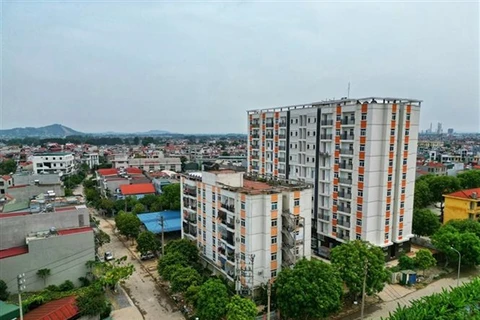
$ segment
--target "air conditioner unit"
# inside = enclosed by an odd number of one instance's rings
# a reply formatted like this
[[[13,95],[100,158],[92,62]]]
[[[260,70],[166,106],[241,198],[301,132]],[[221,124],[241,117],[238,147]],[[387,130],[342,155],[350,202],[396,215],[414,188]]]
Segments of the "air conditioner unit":
[[[237,218],[236,221],[237,224],[240,223],[240,219]]]

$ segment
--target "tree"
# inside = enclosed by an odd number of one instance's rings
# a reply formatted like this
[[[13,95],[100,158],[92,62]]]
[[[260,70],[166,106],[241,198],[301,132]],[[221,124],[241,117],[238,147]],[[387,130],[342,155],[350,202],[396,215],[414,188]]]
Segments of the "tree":
[[[126,200],[122,199],[120,199],[115,201],[114,202],[114,208],[117,213],[118,213],[125,210],[125,204]]]
[[[194,264],[198,262],[199,258],[199,252],[198,248],[195,243],[189,240],[184,238],[185,239],[181,239],[170,241],[165,247],[165,254],[178,252],[181,255],[186,258],[186,259],[190,264]]]
[[[140,213],[144,213],[146,210],[144,205],[140,203],[136,203],[132,210],[132,212],[135,216],[136,215]]]
[[[429,179],[429,187],[431,194],[432,201],[437,202],[441,202],[443,208],[443,195],[446,194],[457,191],[461,189],[459,181],[456,177],[450,176],[436,176]]]
[[[197,296],[197,302],[196,307],[197,311],[196,315],[201,319],[218,320],[222,319],[226,313],[226,308],[228,301],[228,295],[227,288],[221,280],[217,279],[210,279],[201,286]]]
[[[457,177],[459,181],[462,188],[462,189],[466,189],[479,188],[480,186],[480,170],[470,170],[461,173],[457,175]]]
[[[473,225],[469,226],[467,225],[471,224],[453,220],[444,225],[431,237],[433,245],[440,251],[444,253],[448,260],[447,262],[458,263],[458,254],[451,248],[453,247],[461,253],[461,261],[463,265],[471,266],[480,264],[480,239],[477,234],[466,229],[467,227],[474,228]]]
[[[76,304],[79,310],[79,314],[83,316],[91,317],[97,316],[103,313],[108,307],[107,300],[103,291],[99,286],[90,286],[84,291],[76,297]]]
[[[147,252],[151,252],[155,253],[158,249],[160,245],[158,240],[154,233],[153,233],[149,231],[145,231],[140,233],[137,239],[137,250],[143,255],[149,253]]]
[[[120,233],[128,238],[133,240],[135,238],[139,235],[141,222],[137,216],[133,214],[129,213],[120,212],[115,219],[116,226]]]
[[[431,236],[441,227],[441,223],[439,219],[431,210],[427,209],[414,209],[413,214],[413,221],[412,230],[415,235],[420,236]]]
[[[415,182],[414,197],[414,208],[420,209],[423,208],[427,207],[432,201],[431,197],[431,193],[427,182],[423,180],[418,180]]]
[[[109,235],[102,230],[100,229],[98,229],[98,231],[95,235],[95,242],[97,249],[105,244],[110,243],[111,239]]]
[[[0,301],[4,301],[8,300],[8,298],[10,294],[8,291],[8,287],[6,283],[2,280],[0,278]]]
[[[193,286],[200,285],[202,280],[201,276],[195,269],[191,267],[186,267],[180,266],[172,273],[170,282],[172,291],[175,292],[186,292],[189,287],[193,285]]]
[[[167,253],[159,259],[158,263],[158,267],[157,267],[159,275],[163,277],[167,281],[171,279],[172,274],[174,273],[176,269],[182,266],[186,267],[189,266],[189,262],[185,256],[178,252],[174,252],[172,253]]]
[[[279,274],[274,284],[274,290],[276,291],[277,305],[282,315],[289,319],[312,319],[325,318],[340,309],[343,290],[343,284],[338,274],[331,265],[318,260],[310,260],[302,259],[295,265],[293,269],[287,268],[282,270]]]
[[[17,166],[16,161],[12,159],[11,159],[0,162],[0,175],[8,175],[16,172]]]
[[[115,206],[115,202],[110,199],[106,198],[102,198],[100,201],[99,205],[100,209],[104,210],[106,214],[112,214]]]
[[[401,255],[398,261],[398,266],[400,269],[401,270],[411,270],[415,269],[415,260],[410,257],[404,254],[405,255]]]
[[[180,183],[175,183],[177,184],[173,184],[167,185],[162,188],[162,192],[161,196],[160,196],[163,201],[168,206],[163,209],[179,210],[181,206],[181,198]]]
[[[382,249],[367,242],[356,240],[335,247],[331,252],[331,260],[332,264],[339,272],[349,291],[352,298],[356,299],[362,291],[365,268],[367,266],[366,292],[369,296],[383,289],[385,284],[389,278],[389,272],[386,268],[384,255]]]
[[[51,274],[51,270],[47,268],[43,268],[45,269],[39,269],[36,274],[38,274],[36,275],[42,279],[43,279],[44,283],[44,287],[46,287],[46,280]]]
[[[227,305],[227,320],[254,320],[257,314],[257,309],[255,303],[248,299],[243,298],[237,295],[235,295],[230,301]]]
[[[200,290],[200,286],[198,285],[193,285],[189,287],[188,288],[184,295],[186,301],[194,306],[196,306],[197,303],[198,293]]]
[[[91,270],[91,274],[95,277],[102,286],[106,287],[113,288],[121,281],[128,279],[133,273],[135,269],[132,264],[125,263],[127,257],[125,256],[115,260],[111,263],[107,262],[89,261],[86,263],[88,268]]]
[[[425,274],[425,270],[430,268],[436,265],[437,261],[436,260],[433,256],[431,251],[427,249],[420,249],[420,250],[416,252],[414,259],[415,264],[417,268],[423,271],[423,274]]]
[[[151,194],[149,194],[139,199],[139,202],[145,207],[143,208],[148,208],[149,211],[153,211],[151,209],[152,205],[156,202],[159,197],[155,195]]]

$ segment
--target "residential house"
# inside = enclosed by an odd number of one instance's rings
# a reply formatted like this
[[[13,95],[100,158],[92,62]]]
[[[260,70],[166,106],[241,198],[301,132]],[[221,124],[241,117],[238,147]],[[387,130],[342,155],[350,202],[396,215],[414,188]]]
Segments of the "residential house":
[[[124,199],[127,197],[134,197],[137,199],[143,198],[145,195],[152,194],[154,195],[156,193],[154,185],[151,183],[145,183],[141,184],[135,184],[121,185],[120,188],[120,193],[118,196],[119,199]]]
[[[443,222],[445,223],[451,220],[456,219],[461,219],[480,220],[480,188],[476,188],[472,189],[468,189],[459,191],[444,195],[444,215]]]
[[[69,175],[75,173],[75,167],[74,156],[72,153],[58,152],[50,152],[48,153],[35,154],[32,158],[33,166],[33,170],[34,174],[44,174],[59,173],[63,175]]]

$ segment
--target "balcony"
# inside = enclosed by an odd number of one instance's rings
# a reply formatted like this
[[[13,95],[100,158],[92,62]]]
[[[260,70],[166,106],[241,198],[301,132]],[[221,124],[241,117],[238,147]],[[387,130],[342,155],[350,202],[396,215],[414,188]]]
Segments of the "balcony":
[[[253,139],[259,139],[259,135],[257,134],[253,134],[251,135]]]
[[[318,217],[320,220],[329,221],[330,221],[330,215],[326,214],[319,214]]]
[[[233,246],[235,245],[234,241],[234,237],[233,233],[229,231],[225,232],[227,230],[223,230],[222,232],[221,230],[221,236],[222,240],[226,241],[229,245]]]
[[[342,140],[354,140],[354,135],[346,134],[342,134],[341,137]]]
[[[284,158],[279,158],[279,162],[284,162],[287,160]]]
[[[332,134],[321,134],[320,139],[325,140],[331,140],[332,138]]]
[[[351,185],[352,183],[352,179],[344,178],[339,178],[339,183],[343,184],[347,184]]]
[[[347,213],[351,213],[351,207],[345,206],[338,206],[337,209],[339,212]]]
[[[197,197],[197,189],[195,188],[184,188],[183,194],[186,195],[194,197]]]
[[[259,155],[257,154],[252,154],[252,159],[259,159]]]
[[[282,139],[286,139],[286,135],[284,134],[279,134],[279,138]]]
[[[354,154],[354,150],[352,149],[340,149],[340,153],[344,155],[352,155]]]
[[[252,127],[256,128],[260,126],[259,122],[253,122],[251,123],[251,127]]]
[[[278,150],[285,151],[286,150],[286,146],[279,145],[281,146],[277,147],[280,149]]]
[[[235,230],[235,226],[234,219],[227,219],[226,223],[227,227],[233,230]]]
[[[340,233],[337,235],[337,239],[338,238],[342,239],[346,241],[350,240],[350,235],[347,233]]]
[[[227,250],[227,260],[231,262],[235,262],[235,250]]]
[[[319,156],[326,157],[330,156],[330,153],[327,151],[319,151],[318,154]]]
[[[350,193],[342,192],[338,192],[338,197],[341,198],[350,199],[352,198],[352,194]]]
[[[351,170],[353,169],[353,165],[351,164],[343,163],[342,162],[339,166],[340,169],[344,169]]]
[[[273,134],[266,134],[266,139],[273,139]]]
[[[337,224],[346,228],[350,228],[351,225],[349,221],[342,220],[338,220],[337,223]]]
[[[333,120],[322,120],[321,123],[322,126],[332,126],[333,124]]]
[[[278,169],[278,173],[281,174],[285,174],[286,172],[286,170],[284,169]]]
[[[274,127],[274,123],[272,122],[266,122],[266,127],[269,128],[273,128]]]
[[[355,118],[351,118],[347,119],[342,119],[341,124],[344,125],[355,125]]]
[[[286,127],[287,126],[287,122],[285,121],[280,121],[279,124],[280,127]]]
[[[233,204],[225,203],[222,202],[221,205],[221,207],[233,213],[235,212],[235,206]]]

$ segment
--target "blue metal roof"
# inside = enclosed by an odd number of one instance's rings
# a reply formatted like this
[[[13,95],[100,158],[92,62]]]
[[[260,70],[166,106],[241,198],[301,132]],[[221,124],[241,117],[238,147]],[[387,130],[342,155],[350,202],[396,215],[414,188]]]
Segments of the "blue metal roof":
[[[155,233],[162,233],[162,228],[160,225],[160,219],[163,215],[164,221],[164,232],[181,231],[181,215],[180,211],[162,211],[160,212],[154,212],[148,213],[138,214],[138,217],[143,224],[144,224],[148,231]]]

